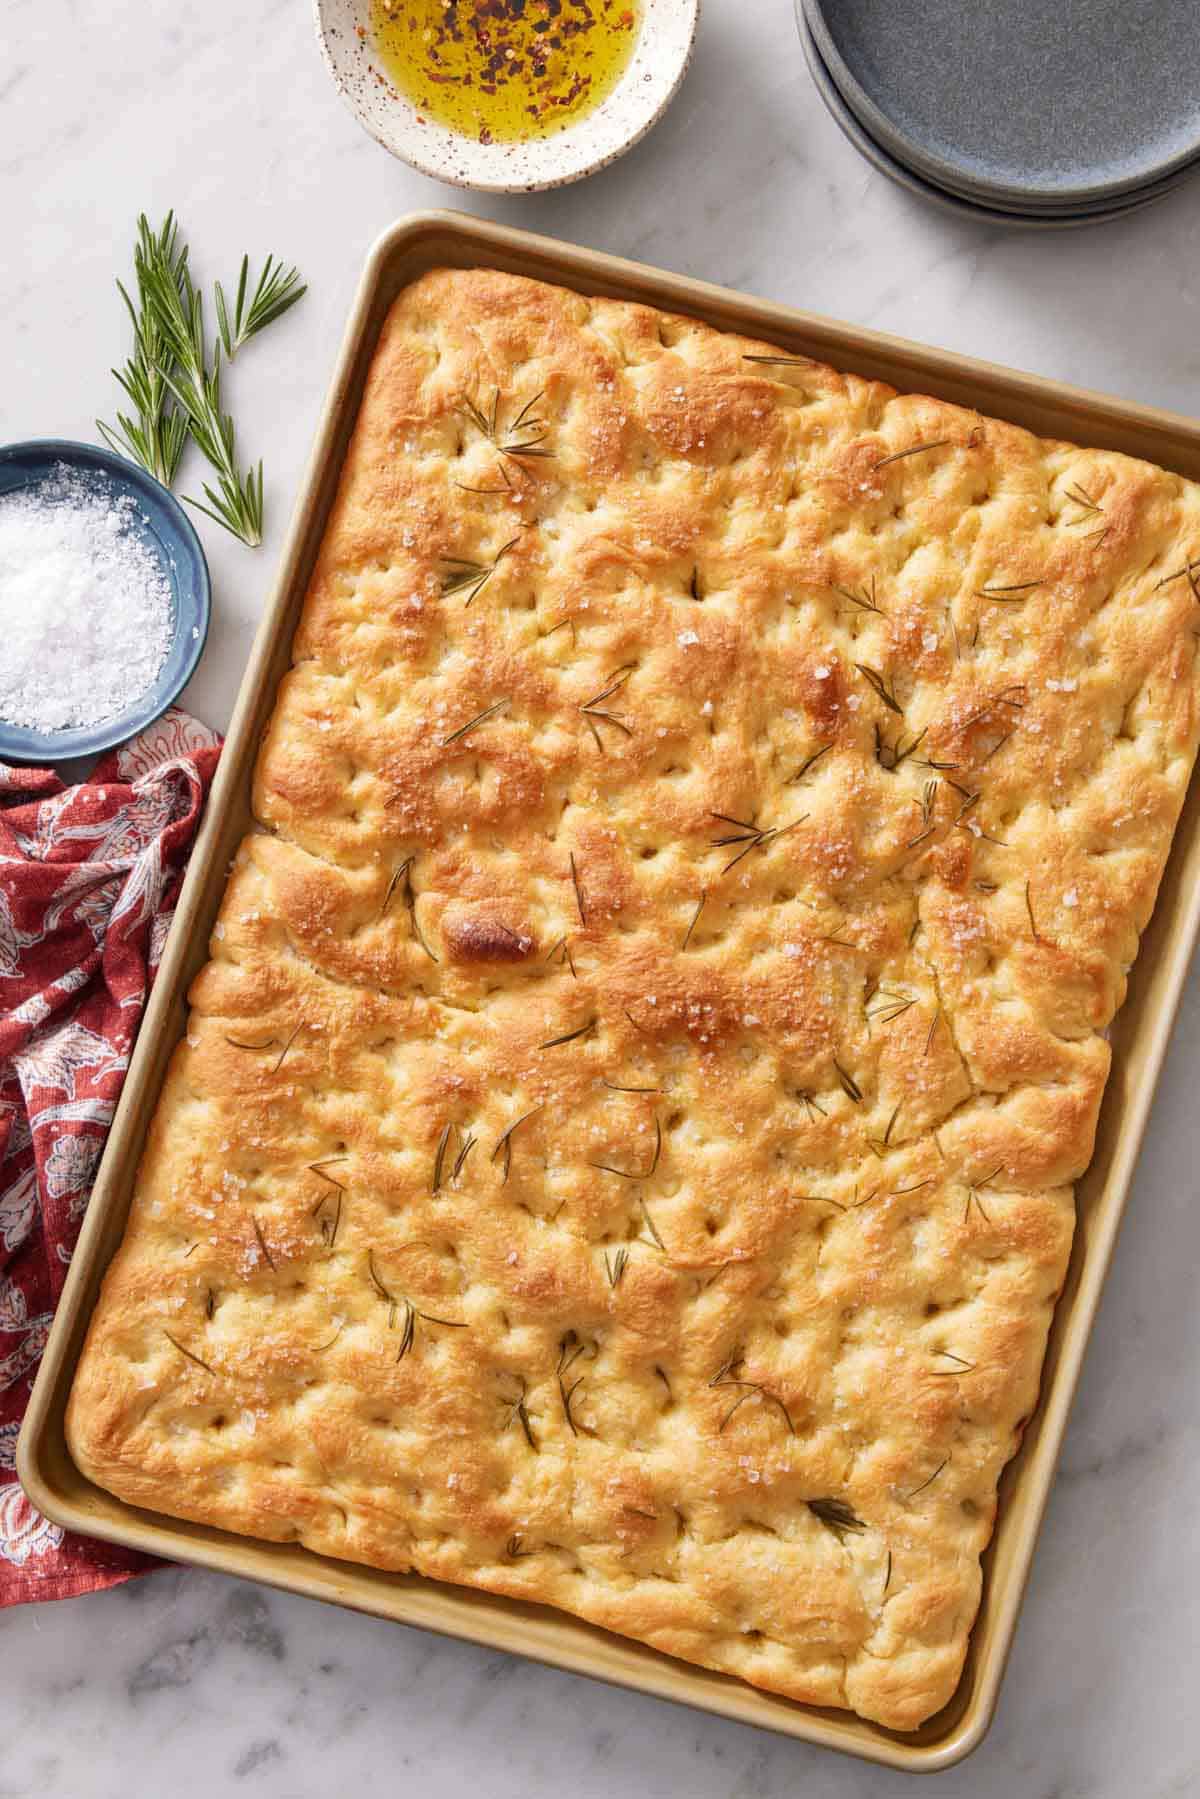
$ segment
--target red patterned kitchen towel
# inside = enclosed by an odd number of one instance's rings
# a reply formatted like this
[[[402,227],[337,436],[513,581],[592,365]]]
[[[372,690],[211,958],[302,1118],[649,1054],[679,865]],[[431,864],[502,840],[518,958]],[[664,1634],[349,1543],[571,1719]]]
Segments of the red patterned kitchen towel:
[[[158,962],[221,739],[182,711],[173,708],[160,721],[100,762],[86,782],[67,789],[50,770],[0,766],[0,1605],[70,1596],[112,1585],[153,1564],[144,1557],[67,1533],[35,1512],[15,1479],[15,1442]]]

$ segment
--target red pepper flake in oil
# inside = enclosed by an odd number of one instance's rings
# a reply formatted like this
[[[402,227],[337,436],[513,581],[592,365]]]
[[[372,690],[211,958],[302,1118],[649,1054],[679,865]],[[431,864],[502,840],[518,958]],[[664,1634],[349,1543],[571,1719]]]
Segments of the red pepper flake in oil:
[[[422,116],[484,143],[516,141],[551,135],[602,102],[612,92],[630,64],[640,25],[639,9],[627,0],[372,0],[372,26],[378,57],[398,89],[418,107]]]

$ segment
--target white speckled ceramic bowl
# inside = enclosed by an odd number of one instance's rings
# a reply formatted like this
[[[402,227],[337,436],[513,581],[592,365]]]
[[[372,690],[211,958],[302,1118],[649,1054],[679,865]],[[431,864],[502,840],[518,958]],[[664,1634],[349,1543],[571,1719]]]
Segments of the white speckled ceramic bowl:
[[[342,98],[366,131],[387,148],[427,175],[455,185],[489,192],[531,192],[571,183],[611,163],[647,133],[669,105],[687,72],[698,23],[700,0],[640,0],[641,20],[632,60],[615,88],[596,108],[550,137],[525,142],[484,144],[421,117],[415,106],[395,89],[374,51],[369,0],[313,0],[317,35],[323,57]]]

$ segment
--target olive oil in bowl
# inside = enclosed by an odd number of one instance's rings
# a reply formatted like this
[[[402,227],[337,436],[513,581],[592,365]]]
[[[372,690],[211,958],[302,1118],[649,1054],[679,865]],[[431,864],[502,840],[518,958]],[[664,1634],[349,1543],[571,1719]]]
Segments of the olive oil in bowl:
[[[372,0],[372,25],[379,60],[398,90],[427,118],[481,143],[519,142],[551,136],[595,108],[613,91],[632,58],[640,21],[638,0]]]

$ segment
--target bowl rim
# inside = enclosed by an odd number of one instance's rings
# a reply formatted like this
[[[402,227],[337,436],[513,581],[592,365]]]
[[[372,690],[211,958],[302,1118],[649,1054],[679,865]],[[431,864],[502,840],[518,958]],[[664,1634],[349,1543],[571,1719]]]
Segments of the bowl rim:
[[[126,711],[94,726],[69,728],[49,733],[10,723],[0,716],[0,761],[23,765],[50,765],[74,758],[98,755],[128,740],[158,720],[174,702],[194,673],[206,646],[211,619],[211,576],[201,539],[177,497],[138,464],[104,447],[78,440],[50,437],[26,439],[0,445],[0,472],[23,457],[37,457],[49,467],[56,462],[102,470],[115,482],[155,505],[166,515],[167,532],[196,568],[196,605],[189,622],[196,633],[185,647],[178,675],[160,686],[157,679]],[[174,645],[185,622],[177,581],[171,580],[176,611]],[[0,493],[19,491],[20,482]]]
[[[311,0],[314,30],[324,65],[341,99],[362,129],[388,152],[430,178],[461,189],[483,193],[512,194],[542,192],[572,184],[611,165],[643,139],[661,119],[679,91],[693,58],[703,0],[676,0],[686,29],[677,66],[670,74],[647,116],[612,146],[574,166],[568,162],[563,168],[517,179],[450,166],[434,155],[422,156],[419,146],[400,148],[364,113],[337,64],[328,40],[326,13],[330,0]],[[568,144],[573,134],[596,118],[621,87],[621,82],[591,113],[548,138],[482,146],[459,134],[450,134],[468,156],[487,150],[503,154]],[[416,108],[392,89],[395,106],[415,118]]]

